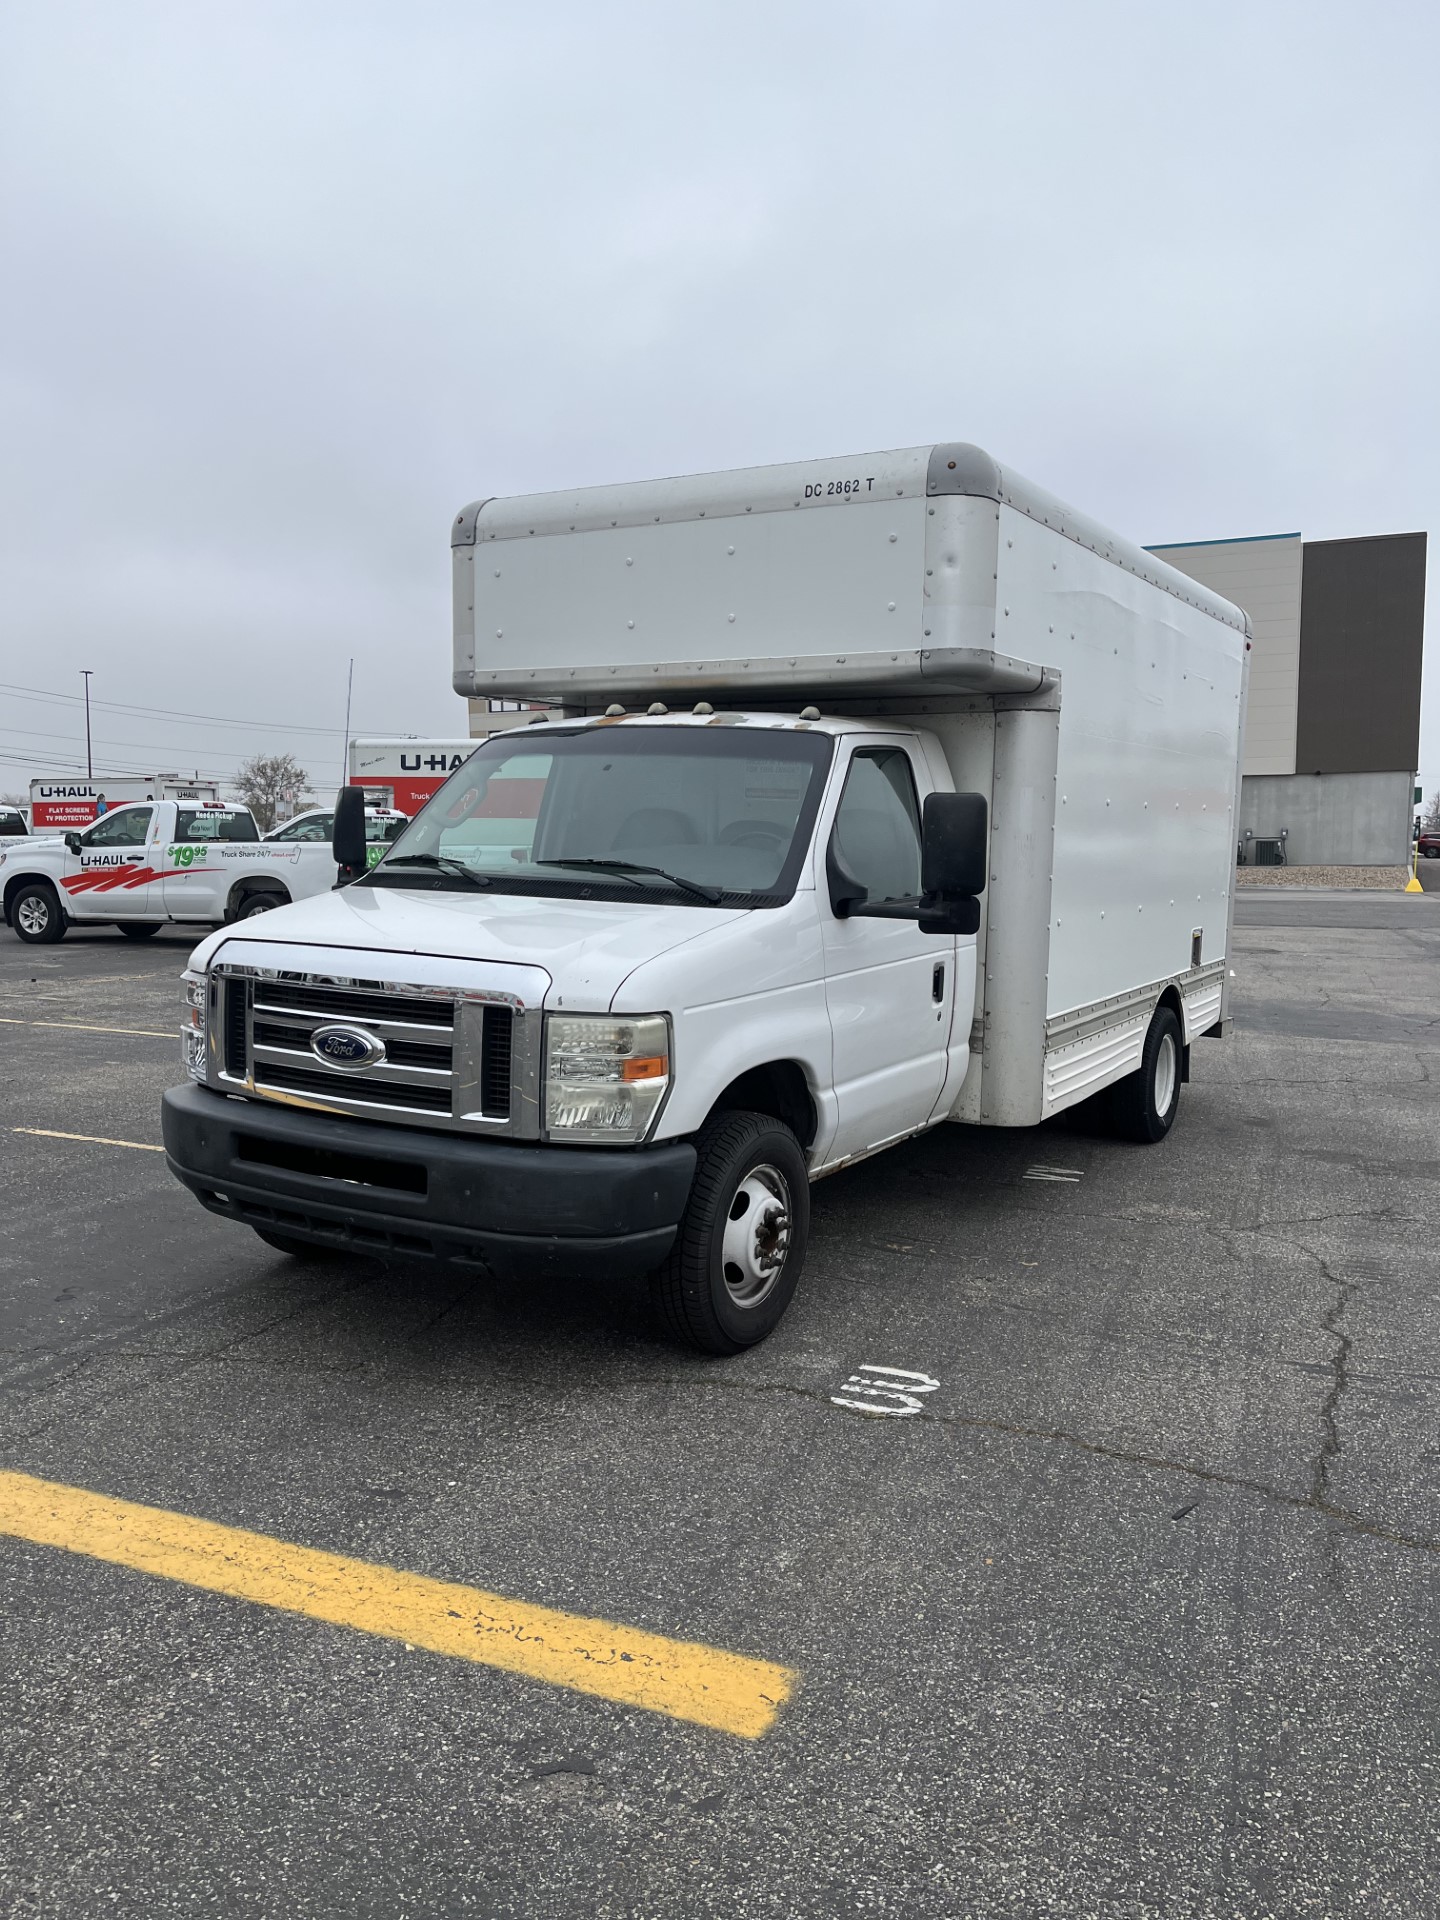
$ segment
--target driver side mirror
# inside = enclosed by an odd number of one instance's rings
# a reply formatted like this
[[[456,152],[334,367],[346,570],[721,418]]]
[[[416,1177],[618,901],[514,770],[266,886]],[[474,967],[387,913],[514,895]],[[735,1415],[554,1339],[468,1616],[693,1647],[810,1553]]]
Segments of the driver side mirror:
[[[332,850],[338,870],[337,886],[343,886],[365,873],[367,866],[365,803],[364,790],[358,787],[348,786],[341,789],[337,797],[332,832]]]
[[[988,807],[984,795],[932,793],[925,799],[922,824],[922,841],[920,931],[933,934],[972,934],[978,931],[980,916],[979,899],[988,879]]]
[[[74,831],[68,831],[63,835],[65,845],[70,853],[79,854],[82,849],[82,843],[79,833]]]

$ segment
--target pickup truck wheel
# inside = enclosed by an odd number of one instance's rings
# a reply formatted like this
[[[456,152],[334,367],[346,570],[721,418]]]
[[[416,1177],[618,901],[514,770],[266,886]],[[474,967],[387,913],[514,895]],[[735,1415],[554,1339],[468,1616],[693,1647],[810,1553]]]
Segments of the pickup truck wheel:
[[[261,892],[245,895],[240,902],[235,915],[236,921],[243,921],[289,903],[286,895],[277,892]]]
[[[770,1115],[730,1111],[709,1122],[697,1139],[698,1163],[690,1197],[672,1253],[653,1279],[654,1298],[668,1330],[678,1339],[706,1353],[729,1356],[755,1344],[769,1334],[785,1312],[800,1277],[808,1241],[809,1177],[802,1150],[790,1129]]]
[[[10,902],[10,921],[17,935],[24,942],[35,944],[54,944],[63,938],[67,927],[67,917],[55,891],[49,883],[41,881],[22,885]]]
[[[132,940],[145,940],[158,933],[161,923],[157,922],[117,922],[119,933]]]
[[[1144,1144],[1156,1144],[1168,1134],[1178,1110],[1183,1052],[1180,1024],[1172,1008],[1165,1006],[1158,1009],[1147,1032],[1140,1069],[1114,1085],[1109,1091],[1111,1125],[1118,1136]]]

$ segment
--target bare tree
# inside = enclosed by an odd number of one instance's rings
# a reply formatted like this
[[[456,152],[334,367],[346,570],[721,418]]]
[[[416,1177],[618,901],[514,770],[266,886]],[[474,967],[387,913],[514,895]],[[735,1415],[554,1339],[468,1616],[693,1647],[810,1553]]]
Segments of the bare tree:
[[[278,804],[286,794],[293,794],[297,803],[309,787],[308,775],[291,754],[254,756],[240,767],[234,779],[235,788],[254,814],[261,831],[268,831],[275,823]]]
[[[29,795],[20,793],[16,791],[2,791],[0,795],[0,805],[18,808],[29,805]]]
[[[1440,789],[1432,795],[1422,817],[1422,829],[1427,832],[1440,832]]]

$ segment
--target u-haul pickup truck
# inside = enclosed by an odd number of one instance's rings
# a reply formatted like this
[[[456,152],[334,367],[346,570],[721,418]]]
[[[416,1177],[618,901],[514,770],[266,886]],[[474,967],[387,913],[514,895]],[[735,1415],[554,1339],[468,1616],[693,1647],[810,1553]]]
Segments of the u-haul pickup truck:
[[[0,895],[6,922],[24,942],[51,943],[62,939],[70,923],[111,923],[130,939],[150,938],[167,922],[221,924],[242,920],[331,889],[337,875],[328,845],[275,845],[261,841],[251,812],[213,802],[160,801],[115,807],[82,831],[29,840],[0,850]]]
[[[333,808],[309,810],[270,830],[263,836],[266,843],[311,842],[330,843],[333,832],[335,813]],[[385,849],[409,823],[410,815],[390,807],[366,805],[365,824],[368,867],[377,864]]]
[[[674,1334],[712,1353],[733,1352],[765,1337],[791,1299],[805,1255],[811,1183],[940,1122],[1029,1127],[1097,1095],[1120,1138],[1153,1145],[1170,1134],[1198,1038],[1223,1035],[1248,628],[1242,611],[965,444],[473,504],[453,522],[456,691],[471,697],[550,700],[570,709],[488,738],[366,873],[361,796],[340,796],[334,852],[359,877],[341,890],[208,937],[191,956],[183,1018],[188,1083],[163,1097],[168,1164],[204,1205],[286,1252],[322,1250],[531,1274],[551,1267],[594,1276],[647,1271]]]

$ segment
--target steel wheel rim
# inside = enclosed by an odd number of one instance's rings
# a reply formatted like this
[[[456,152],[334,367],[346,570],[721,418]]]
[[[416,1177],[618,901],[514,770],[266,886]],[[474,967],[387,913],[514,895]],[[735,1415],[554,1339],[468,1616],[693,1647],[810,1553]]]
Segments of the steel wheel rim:
[[[20,903],[16,915],[17,925],[24,931],[33,935],[43,933],[48,927],[50,920],[50,910],[47,902],[39,896],[30,896]]]
[[[1177,1067],[1176,1046],[1173,1034],[1167,1032],[1162,1039],[1156,1055],[1154,1083],[1154,1093],[1156,1112],[1162,1116],[1168,1113],[1173,1101],[1177,1083]]]
[[[792,1223],[790,1190],[783,1173],[768,1163],[753,1167],[736,1186],[727,1214],[721,1246],[722,1275],[728,1296],[735,1305],[747,1310],[755,1308],[773,1291],[784,1269],[789,1249]]]

